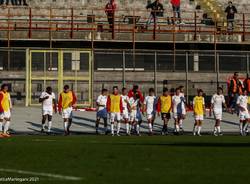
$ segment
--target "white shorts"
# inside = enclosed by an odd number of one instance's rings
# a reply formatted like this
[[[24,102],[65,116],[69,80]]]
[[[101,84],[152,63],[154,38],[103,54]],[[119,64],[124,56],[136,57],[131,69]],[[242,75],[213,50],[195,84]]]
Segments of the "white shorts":
[[[204,119],[204,115],[195,115],[195,120],[198,121],[203,121]]]
[[[239,115],[241,121],[242,121],[246,120],[250,118],[248,111],[243,111],[245,112],[240,112]]]
[[[129,119],[129,115],[128,110],[123,110],[122,117],[123,120],[128,119]]]
[[[42,115],[47,115],[52,116],[53,114],[53,110],[42,110]]]
[[[7,112],[0,113],[0,119],[5,119],[5,118],[9,119],[11,116],[11,112],[9,111],[5,111]]]
[[[214,109],[213,114],[214,112],[214,118],[217,120],[222,120],[222,110],[218,110]]]
[[[67,107],[69,108],[63,109],[62,114],[62,118],[67,119],[72,119],[73,115],[73,111],[72,107]]]
[[[112,123],[116,121],[120,121],[121,119],[121,113],[110,113],[110,122],[112,122]]]
[[[137,110],[132,110],[129,116],[129,121],[134,122],[132,121],[136,121],[136,118]]]

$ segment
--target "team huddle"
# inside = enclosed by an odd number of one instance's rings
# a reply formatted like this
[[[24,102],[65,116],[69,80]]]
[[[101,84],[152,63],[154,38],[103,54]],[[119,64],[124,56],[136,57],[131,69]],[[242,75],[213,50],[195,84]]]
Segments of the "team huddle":
[[[120,136],[121,125],[122,121],[125,125],[126,133],[128,136],[133,134],[140,136],[140,130],[143,120],[142,116],[146,117],[148,125],[148,135],[154,135],[154,123],[157,116],[160,116],[163,122],[161,134],[166,135],[170,134],[168,124],[172,116],[174,120],[174,134],[178,135],[183,132],[183,122],[185,119],[187,114],[186,107],[186,101],[183,86],[176,88],[174,93],[170,93],[168,89],[164,88],[161,96],[157,97],[153,88],[148,89],[148,94],[145,98],[140,91],[138,86],[136,84],[129,92],[126,88],[122,88],[121,95],[117,86],[114,86],[111,94],[108,94],[108,89],[103,89],[96,101],[97,110],[96,117],[96,134],[100,134],[99,124],[102,119],[104,122],[104,131],[106,135],[110,132],[113,137],[115,135]],[[69,136],[73,115],[73,110],[76,106],[77,99],[75,94],[69,87],[68,85],[64,85],[64,90],[60,93],[58,101],[56,98],[51,87],[47,87],[45,91],[40,95],[39,101],[42,105],[42,127],[41,132],[51,133],[52,123],[52,118],[53,114],[58,112],[62,115],[63,121],[64,134]],[[10,137],[9,130],[11,116],[12,104],[7,84],[1,85],[0,98],[0,137]],[[221,127],[220,126],[223,115],[223,106],[228,110],[222,88],[218,87],[217,91],[212,97],[211,101],[210,116],[213,114],[215,119],[214,134],[216,136],[222,135]],[[203,91],[199,89],[192,102],[194,115],[194,120],[193,135],[201,136],[201,132],[202,124],[206,115],[205,104],[205,100],[203,95]],[[250,118],[248,110],[249,99],[247,90],[243,89],[236,102],[240,121],[240,134],[243,136],[248,134],[248,126]],[[110,130],[108,130],[108,119],[110,122]],[[48,124],[46,127],[46,120]]]

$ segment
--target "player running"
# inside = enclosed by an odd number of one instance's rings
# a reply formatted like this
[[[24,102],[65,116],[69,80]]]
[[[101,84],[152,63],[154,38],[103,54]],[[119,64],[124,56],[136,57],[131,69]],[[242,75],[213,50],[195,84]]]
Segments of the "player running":
[[[180,127],[179,125],[181,118],[182,120],[185,115],[184,112],[185,114],[185,105],[183,100],[183,96],[182,98],[180,90],[181,89],[177,88],[175,94],[172,98],[172,107],[173,115],[175,122],[175,134],[177,134],[177,136],[180,132]]]
[[[10,137],[10,135],[8,131],[9,129],[11,117],[12,106],[10,94],[8,92],[8,85],[6,84],[2,84],[0,94],[0,137]]]
[[[203,92],[202,89],[199,89],[198,91],[198,95],[194,97],[193,102],[193,106],[194,112],[195,122],[193,130],[193,134],[194,136],[196,135],[201,136],[201,131],[202,123],[204,119],[205,111],[205,101],[203,96]]]
[[[128,111],[129,105],[129,98],[127,94],[127,90],[126,88],[122,88],[122,96],[121,94],[122,102],[123,110],[122,114],[122,118],[126,126],[126,135],[129,136],[130,134],[129,125],[130,127],[129,122],[129,109]]]
[[[171,117],[172,103],[172,98],[169,93],[168,88],[164,88],[163,90],[163,94],[159,97],[157,105],[158,117],[161,113],[161,117],[163,121],[163,126],[161,134],[164,135],[168,135],[168,123]]]
[[[107,114],[108,116],[107,110],[107,106],[106,108],[107,102],[107,96],[108,90],[106,89],[102,89],[102,91],[101,95],[99,95],[96,101],[97,108],[97,112],[96,127],[96,133],[98,136],[99,132],[99,128],[100,120],[103,119],[104,123],[105,136],[106,135],[108,134],[108,130],[107,125],[108,127],[107,118]]]
[[[39,99],[39,102],[42,103],[42,127],[41,132],[44,133],[45,131],[46,118],[47,120],[48,118],[48,128],[47,133],[50,134],[52,125],[52,121],[53,111],[54,108],[54,112],[57,113],[57,107],[55,98],[55,94],[52,92],[52,88],[47,86],[46,91],[42,92],[42,93]]]
[[[111,135],[114,136],[114,126],[115,120],[117,123],[117,133],[116,131],[117,136],[120,136],[120,128],[121,114],[123,111],[122,100],[121,95],[119,95],[118,87],[116,86],[114,86],[113,89],[113,93],[108,96],[107,103],[107,109],[108,113],[110,113],[111,131]]]
[[[157,97],[155,95],[155,90],[152,88],[150,88],[149,91],[149,95],[145,97],[143,105],[143,113],[146,112],[147,122],[148,120],[149,135],[152,136],[153,134],[153,126],[155,118],[157,107]]]
[[[218,87],[217,92],[218,93],[214,94],[211,100],[211,107],[210,112],[212,112],[213,112],[215,120],[214,132],[214,136],[222,135],[221,130],[220,123],[221,125],[222,117],[223,105],[227,108],[225,101],[225,98],[223,94],[223,89],[220,87]],[[210,114],[211,117],[211,113]]]
[[[76,98],[75,93],[71,90],[70,89],[68,85],[65,85],[64,88],[63,93],[62,91],[59,98],[58,107],[59,114],[61,114],[64,122],[64,132],[66,136],[70,134],[70,128],[72,123],[73,113],[73,107],[75,107],[77,99]]]
[[[247,107],[248,101],[247,90],[245,89],[243,89],[243,94],[240,95],[237,100],[237,104],[239,108],[240,125],[240,134],[243,136],[247,135],[246,134],[246,130],[248,126],[249,121],[250,123],[250,118],[249,113]]]

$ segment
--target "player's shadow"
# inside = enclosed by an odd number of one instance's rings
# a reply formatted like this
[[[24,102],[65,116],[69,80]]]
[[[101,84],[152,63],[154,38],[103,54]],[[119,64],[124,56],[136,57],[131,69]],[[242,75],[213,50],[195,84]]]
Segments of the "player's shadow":
[[[39,123],[36,123],[28,121],[24,122],[28,124],[29,124],[33,127],[35,127],[33,128],[29,128],[27,128],[36,132],[40,132],[40,131],[42,127],[43,126]],[[63,130],[58,128],[52,127],[51,130],[53,133],[59,133],[60,134],[64,132]],[[33,129],[36,128],[38,129]]]
[[[225,120],[223,120],[220,122],[232,125],[239,126],[239,123],[229,121]],[[205,119],[211,120],[214,120],[214,118],[211,118],[209,117]]]

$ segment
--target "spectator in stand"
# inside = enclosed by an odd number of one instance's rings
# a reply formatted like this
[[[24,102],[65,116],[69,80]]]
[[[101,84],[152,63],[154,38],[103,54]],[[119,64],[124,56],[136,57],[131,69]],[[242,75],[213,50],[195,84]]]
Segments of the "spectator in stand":
[[[228,97],[229,95],[229,100],[230,110],[232,114],[233,112],[232,108],[234,108],[234,109],[238,115],[238,109],[236,104],[238,97],[238,96],[242,94],[243,86],[240,80],[239,79],[239,73],[237,72],[235,72],[233,77],[230,82],[229,89],[229,93]]]
[[[115,11],[117,8],[117,4],[116,6],[115,0],[111,0],[106,4],[105,8],[105,12],[107,16],[107,19],[109,24],[110,30],[108,31],[112,32],[114,28],[115,16]]]
[[[151,25],[152,19],[155,25],[157,22],[157,18],[159,17],[163,17],[163,13],[164,9],[162,4],[158,1],[160,0],[156,0],[152,3],[149,3],[146,8],[147,9],[151,9],[151,12],[149,18],[147,22],[146,27],[147,28],[150,23]]]
[[[232,32],[234,28],[234,19],[236,12],[237,14],[237,10],[236,8],[233,4],[231,0],[230,2],[229,0],[227,8],[225,9],[225,13],[227,13],[227,27],[229,28],[227,28],[229,32]]]
[[[171,2],[173,9],[173,13],[174,13],[173,15],[176,25],[177,23],[181,24],[182,23],[181,20],[180,7],[181,3],[180,0],[171,0]]]

